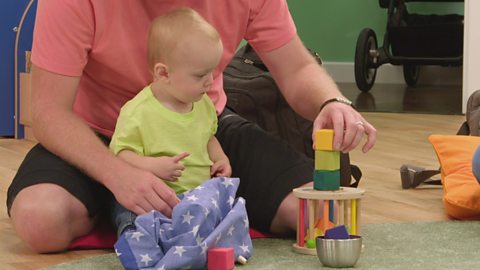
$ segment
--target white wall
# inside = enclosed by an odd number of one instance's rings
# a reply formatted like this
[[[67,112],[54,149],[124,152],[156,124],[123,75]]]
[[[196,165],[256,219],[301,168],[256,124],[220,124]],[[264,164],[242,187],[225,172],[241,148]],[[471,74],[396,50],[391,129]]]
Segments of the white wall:
[[[464,49],[463,72],[463,100],[462,111],[466,113],[466,105],[468,98],[475,90],[480,89],[480,26],[480,15],[480,0],[465,0],[464,23]]]

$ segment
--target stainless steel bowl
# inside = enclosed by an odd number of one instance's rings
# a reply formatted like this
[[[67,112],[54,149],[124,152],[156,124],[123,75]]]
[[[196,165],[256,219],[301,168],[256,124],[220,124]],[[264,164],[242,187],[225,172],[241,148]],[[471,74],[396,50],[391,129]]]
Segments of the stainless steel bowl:
[[[362,239],[360,236],[352,235],[351,234],[350,239],[326,239],[322,236],[316,237],[316,249],[317,255],[320,261],[324,266],[331,267],[340,268],[353,267],[356,263],[359,258],[361,252],[362,246]]]

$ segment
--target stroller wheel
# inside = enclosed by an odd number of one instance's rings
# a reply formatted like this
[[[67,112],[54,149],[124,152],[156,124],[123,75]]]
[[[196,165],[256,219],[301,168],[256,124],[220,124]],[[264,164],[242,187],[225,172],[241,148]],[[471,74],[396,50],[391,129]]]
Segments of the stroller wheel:
[[[404,79],[408,86],[413,87],[417,84],[420,73],[420,68],[418,65],[406,64],[404,65],[403,66],[403,71]]]
[[[362,92],[367,92],[370,90],[374,83],[376,75],[376,67],[377,58],[378,50],[377,39],[374,31],[369,28],[365,28],[359,35],[356,46],[355,57],[354,70],[355,74],[355,78],[357,86]]]

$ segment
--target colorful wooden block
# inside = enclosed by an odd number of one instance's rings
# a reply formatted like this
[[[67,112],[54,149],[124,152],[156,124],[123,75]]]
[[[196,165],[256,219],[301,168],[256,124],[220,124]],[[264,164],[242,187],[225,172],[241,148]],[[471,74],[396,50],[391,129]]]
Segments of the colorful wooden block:
[[[325,171],[315,170],[313,180],[314,178],[314,189],[317,190],[339,190],[340,188],[340,170],[330,171]]]
[[[336,151],[332,151],[316,150],[315,153],[315,170],[335,171],[340,169],[340,152]]]
[[[234,250],[233,248],[212,248],[208,250],[207,257],[207,262],[208,268],[206,269],[213,270],[229,270],[234,269],[235,265]]]
[[[315,150],[318,150],[333,151],[333,141],[334,133],[332,129],[321,129],[315,131]]]

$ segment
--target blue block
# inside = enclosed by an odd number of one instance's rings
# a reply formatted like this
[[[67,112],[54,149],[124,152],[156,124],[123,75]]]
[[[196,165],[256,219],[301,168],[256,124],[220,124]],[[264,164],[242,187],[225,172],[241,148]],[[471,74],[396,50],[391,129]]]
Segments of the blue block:
[[[350,238],[346,228],[344,225],[341,225],[330,229],[327,229],[325,232],[325,239],[348,239]]]

